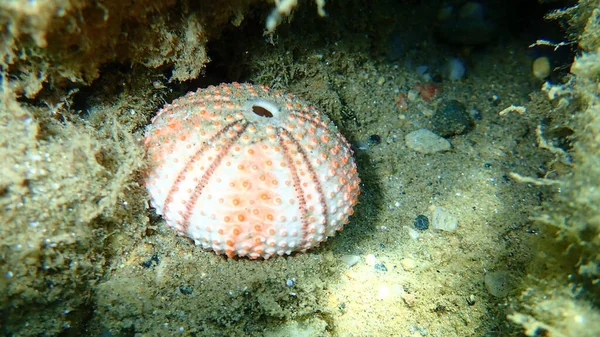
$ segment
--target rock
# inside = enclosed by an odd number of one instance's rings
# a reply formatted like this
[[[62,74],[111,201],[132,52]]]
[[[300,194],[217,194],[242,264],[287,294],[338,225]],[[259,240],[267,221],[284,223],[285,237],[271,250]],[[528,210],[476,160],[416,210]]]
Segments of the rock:
[[[417,262],[413,259],[409,258],[405,258],[401,260],[401,264],[404,270],[406,271],[410,271],[414,270],[417,266]]]
[[[504,271],[497,271],[486,274],[484,278],[484,283],[486,288],[490,294],[496,297],[503,297],[507,296],[509,292],[511,287],[510,283],[509,274]]]
[[[433,131],[437,134],[443,137],[446,137],[464,134],[472,130],[474,125],[474,121],[470,114],[467,111],[465,106],[457,100],[450,100],[437,109],[432,118]]]
[[[441,207],[435,207],[432,218],[432,229],[447,231],[451,232],[457,229],[458,223],[458,219],[448,212],[448,211]]]
[[[465,74],[466,70],[464,63],[460,58],[450,57],[447,61],[443,69],[443,73],[445,78],[449,79],[450,81],[455,82],[463,78]]]
[[[360,260],[360,256],[356,255],[343,255],[341,258],[342,261],[349,267],[351,267],[358,263]]]
[[[370,134],[368,141],[369,145],[377,145],[381,143],[381,137],[377,134],[372,134],[371,136]]]
[[[404,293],[401,296],[406,305],[410,306],[409,307],[413,306],[416,299],[414,294]]]
[[[451,146],[450,142],[447,140],[426,129],[420,129],[407,134],[405,137],[406,146],[411,149],[420,153],[429,154],[449,150]]]
[[[425,215],[421,214],[415,218],[414,225],[416,229],[423,231],[428,229],[429,227],[429,221],[427,217]]]
[[[414,240],[418,239],[420,235],[417,230],[414,229],[408,226],[403,226],[407,231],[410,237]]]
[[[374,254],[367,254],[365,257],[365,263],[370,266],[374,266],[376,264],[380,263],[378,259],[376,258]]]
[[[391,296],[391,292],[388,286],[384,285],[380,285],[378,290],[378,294],[377,296],[378,300],[384,300],[390,297]]]
[[[406,293],[402,285],[398,284],[393,284],[389,285],[383,284],[378,287],[378,297],[377,295],[378,300],[391,300],[398,301],[403,300]]]
[[[380,263],[377,263],[374,265],[374,269],[380,271],[384,271],[384,272],[388,270],[386,266],[384,264]]]
[[[545,57],[540,57],[535,60],[532,65],[532,69],[533,75],[537,78],[541,80],[543,80],[550,75],[551,71],[551,64],[549,58],[544,56]]]

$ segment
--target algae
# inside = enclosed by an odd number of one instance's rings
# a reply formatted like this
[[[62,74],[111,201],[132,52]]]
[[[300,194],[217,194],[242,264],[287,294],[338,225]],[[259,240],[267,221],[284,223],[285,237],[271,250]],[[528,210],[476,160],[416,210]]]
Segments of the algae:
[[[101,278],[109,251],[105,245],[113,231],[134,232],[133,228],[126,227],[133,222],[142,222],[144,193],[140,187],[132,182],[133,175],[142,165],[143,151],[138,148],[132,134],[120,124],[115,116],[109,117],[100,125],[93,125],[73,119],[73,114],[64,107],[51,106],[51,112],[44,108],[28,107],[10,99],[4,102],[0,115],[1,140],[0,155],[3,160],[1,177],[0,248],[2,279],[0,283],[0,300],[2,304],[3,332],[20,331],[22,325],[33,319],[26,329],[29,335],[47,334],[54,335],[69,326],[69,313],[82,307],[90,298],[90,287]]]
[[[600,328],[596,323],[600,318],[598,307],[600,303],[600,253],[600,173],[598,168],[600,163],[599,112],[599,85],[600,73],[599,62],[600,40],[598,36],[600,31],[599,10],[596,3],[591,1],[582,1],[568,12],[572,27],[577,27],[582,33],[574,38],[579,46],[579,53],[571,67],[572,76],[568,82],[555,90],[554,100],[559,102],[560,109],[555,112],[564,114],[565,123],[573,132],[570,140],[574,147],[568,152],[567,172],[557,177],[555,183],[561,188],[555,200],[536,216],[537,221],[544,225],[548,237],[538,243],[541,251],[530,268],[530,277],[523,282],[524,291],[516,304],[517,311],[508,317],[525,327],[527,335],[533,336],[542,333],[549,336],[597,336],[600,332]]]
[[[178,81],[189,80],[198,77],[209,60],[205,47],[207,40],[216,37],[229,22],[241,22],[250,4],[259,1],[243,0],[216,3],[212,1],[193,2],[172,0],[150,1],[114,1],[60,0],[38,1],[0,1],[0,22],[4,28],[1,32],[0,53],[0,65],[5,75],[3,80],[10,89],[29,98],[35,97],[46,84],[56,88],[67,88],[76,85],[88,85],[100,76],[101,67],[114,62],[158,68],[163,65],[172,65],[171,79]]]

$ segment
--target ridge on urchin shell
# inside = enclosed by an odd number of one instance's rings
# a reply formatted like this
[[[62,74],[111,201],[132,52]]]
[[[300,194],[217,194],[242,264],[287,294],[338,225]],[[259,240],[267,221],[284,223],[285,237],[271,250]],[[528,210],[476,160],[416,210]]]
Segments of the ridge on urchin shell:
[[[264,86],[233,83],[212,86],[189,93],[164,106],[152,120],[146,131],[145,144],[151,167],[147,173],[145,184],[151,196],[151,204],[165,220],[168,226],[189,237],[202,247],[230,257],[268,258],[273,255],[285,255],[315,247],[342,228],[352,213],[358,197],[360,181],[349,144],[326,115],[292,95],[275,92]]]

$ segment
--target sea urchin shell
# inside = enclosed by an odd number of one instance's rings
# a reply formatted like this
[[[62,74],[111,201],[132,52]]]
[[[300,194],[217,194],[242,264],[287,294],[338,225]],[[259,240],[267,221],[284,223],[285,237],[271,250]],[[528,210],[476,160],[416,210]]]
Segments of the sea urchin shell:
[[[215,86],[189,93],[162,108],[153,119],[146,132],[145,144],[150,165],[145,184],[151,196],[151,204],[166,221],[168,226],[193,239],[195,243],[221,254],[262,258],[306,250],[317,245],[342,228],[352,213],[359,193],[359,180],[355,163],[348,143],[329,119],[314,107],[308,106],[294,96],[271,91],[265,86],[234,83]]]

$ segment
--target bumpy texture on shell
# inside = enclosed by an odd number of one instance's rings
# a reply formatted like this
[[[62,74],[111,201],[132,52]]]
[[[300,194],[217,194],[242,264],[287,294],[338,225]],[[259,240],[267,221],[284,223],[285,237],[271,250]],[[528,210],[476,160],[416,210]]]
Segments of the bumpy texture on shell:
[[[151,204],[164,218],[168,226],[191,238],[202,247],[232,256],[267,257],[306,250],[317,245],[342,228],[352,213],[359,193],[359,180],[355,163],[348,143],[329,119],[315,108],[307,105],[292,95],[270,91],[266,86],[232,83],[191,92],[162,108],[147,129],[145,143],[151,166],[146,179],[146,186],[151,196]]]

